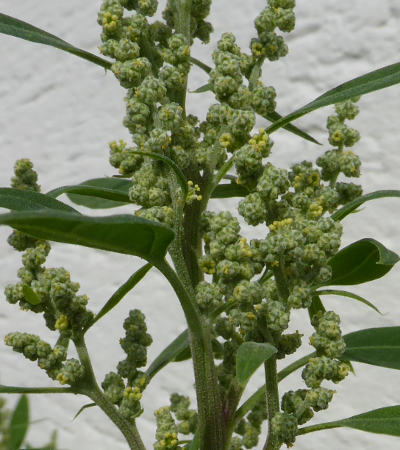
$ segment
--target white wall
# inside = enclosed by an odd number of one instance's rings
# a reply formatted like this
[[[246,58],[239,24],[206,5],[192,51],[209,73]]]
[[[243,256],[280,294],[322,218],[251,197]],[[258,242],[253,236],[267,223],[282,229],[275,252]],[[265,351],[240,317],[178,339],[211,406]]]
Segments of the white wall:
[[[57,50],[0,35],[0,185],[7,187],[15,159],[27,157],[34,162],[44,191],[60,186],[115,173],[108,163],[108,141],[130,137],[121,124],[124,108],[122,100],[124,92],[111,74],[85,61]],[[328,89],[353,77],[398,61],[400,13],[399,1],[394,0],[297,0],[297,27],[288,39],[290,56],[265,67],[263,81],[276,87],[278,94],[278,111],[285,114],[311,100]],[[100,381],[123,356],[117,341],[122,335],[122,322],[131,308],[140,307],[146,315],[154,341],[149,353],[149,361],[186,326],[175,295],[154,268],[123,303],[88,334],[88,343]],[[362,139],[355,149],[361,156],[363,163],[362,181],[366,192],[382,189],[400,189],[400,161],[398,124],[400,103],[400,87],[395,87],[368,95],[360,101],[361,113],[352,125],[362,133]],[[33,419],[46,418],[31,429],[30,443],[41,445],[53,429],[58,429],[62,449],[121,450],[126,448],[119,433],[101,412],[91,408],[73,422],[73,415],[88,400],[65,396],[31,396]],[[79,0],[59,1],[0,0],[1,12],[20,18],[57,35],[81,48],[96,52],[100,30],[95,21],[100,1],[83,2]],[[97,311],[108,298],[143,262],[135,258],[85,248],[54,244],[47,266],[64,266],[71,271],[73,280],[81,282],[81,292],[89,294],[92,309]],[[329,410],[317,415],[315,423],[349,416],[379,407],[400,404],[399,373],[354,363],[356,374],[337,386],[337,394]],[[341,312],[343,332],[377,326],[392,326],[400,323],[400,308],[398,298],[399,273],[396,269],[383,280],[356,287],[352,290],[372,301],[386,314],[380,316],[369,309],[352,301],[334,297],[326,299],[326,307]],[[373,237],[400,254],[399,203],[395,198],[371,203],[357,215],[345,219],[344,245],[363,237]],[[233,31],[244,49],[254,34],[252,20],[266,3],[262,0],[247,2],[236,0],[214,0],[212,19],[216,32],[210,46],[195,45],[199,57],[207,62],[218,35],[225,31]],[[156,377],[144,397],[146,412],[138,421],[148,449],[152,448],[154,432],[152,410],[168,403],[170,392],[191,393],[193,380],[190,364],[172,365]],[[296,122],[324,143],[323,149],[282,131],[276,133],[272,161],[287,167],[289,163],[307,158],[313,159],[328,148],[325,124],[330,108],[313,113]],[[399,441],[394,438],[341,429],[299,437],[295,449],[304,450],[399,448]],[[53,384],[36,366],[0,344],[0,383],[25,386],[45,386]],[[41,319],[7,304],[1,293],[0,314],[1,336],[10,331],[31,331],[49,339]],[[1,292],[7,283],[16,281],[16,271],[20,264],[19,256],[5,242],[9,230],[0,228]],[[213,97],[189,95],[190,110],[202,116]],[[297,372],[282,384],[281,391],[302,386]],[[196,70],[191,79],[190,88],[194,89],[204,83],[205,76]],[[302,329],[307,316],[301,313],[292,327]],[[213,206],[223,208],[223,202],[215,202]]]

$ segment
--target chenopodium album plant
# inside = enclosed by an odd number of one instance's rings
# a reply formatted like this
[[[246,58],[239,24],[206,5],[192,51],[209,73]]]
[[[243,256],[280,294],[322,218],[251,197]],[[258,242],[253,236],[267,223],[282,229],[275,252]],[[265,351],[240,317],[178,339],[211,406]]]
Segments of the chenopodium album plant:
[[[399,327],[364,329],[342,336],[338,312],[325,310],[320,297],[331,294],[349,297],[376,309],[374,305],[354,293],[326,286],[354,285],[376,279],[387,273],[400,258],[374,239],[364,238],[340,250],[342,219],[365,202],[379,197],[400,196],[400,191],[378,191],[363,195],[362,188],[352,180],[360,176],[360,159],[351,149],[361,137],[349,124],[357,116],[359,96],[400,82],[400,63],[387,66],[338,86],[283,118],[276,110],[276,89],[263,83],[262,66],[289,53],[281,32],[288,33],[295,27],[295,0],[269,0],[254,21],[255,31],[247,53],[238,46],[232,33],[223,33],[212,53],[212,68],[190,54],[195,38],[207,44],[213,26],[206,21],[212,0],[168,0],[160,21],[149,19],[157,12],[157,0],[103,0],[97,20],[102,29],[100,50],[109,60],[95,56],[33,26],[5,15],[0,15],[0,32],[65,50],[112,71],[126,92],[126,114],[122,122],[132,135],[132,142],[117,141],[110,143],[110,162],[119,174],[41,193],[31,161],[17,160],[10,188],[0,189],[0,205],[12,211],[0,216],[0,223],[14,228],[7,242],[22,254],[22,267],[18,272],[19,282],[5,287],[6,300],[26,311],[43,315],[46,326],[57,336],[52,344],[37,336],[20,331],[7,334],[4,343],[34,362],[63,387],[23,388],[30,393],[64,392],[84,395],[104,411],[123,434],[130,449],[145,449],[135,421],[142,414],[141,397],[156,374],[169,362],[193,358],[197,406],[191,405],[186,392],[171,393],[170,404],[155,411],[157,427],[154,449],[233,450],[256,447],[271,450],[294,446],[297,436],[334,427],[348,427],[371,432],[400,436],[400,406],[385,407],[328,423],[305,425],[318,411],[327,409],[335,391],[332,387],[347,377],[353,360],[399,370]],[[125,336],[119,341],[126,357],[101,380],[95,378],[84,334],[118,303],[155,266],[173,287],[187,321],[187,328],[147,368],[147,349],[152,343],[143,313],[134,308],[123,323]],[[66,269],[45,266],[51,240],[139,256],[148,262],[122,285],[97,314],[88,309],[88,300]],[[330,147],[314,161],[296,161],[287,171],[267,161],[273,146],[272,133],[281,127],[316,146],[317,140],[290,123],[297,118],[326,105],[336,105],[327,122]],[[215,99],[203,120],[189,113],[185,100],[189,70],[194,64],[209,74],[209,82],[195,92],[213,91]],[[228,210],[213,212],[207,208],[210,198],[238,198],[238,213],[250,226],[266,225],[263,238],[248,240],[242,236],[238,219]],[[90,208],[110,208],[128,204],[139,206],[131,214],[90,217],[55,199],[66,192],[73,203]],[[307,309],[314,332],[309,336],[287,332],[291,318],[300,309]],[[277,361],[295,352],[307,340],[316,350],[277,372]],[[264,364],[266,382],[243,402],[242,397],[250,376]],[[304,388],[279,393],[279,382],[299,368]],[[273,124],[255,131],[257,114]],[[2,385],[0,392],[22,392],[21,388]],[[258,443],[262,428],[268,429],[266,443]],[[75,346],[78,358],[68,357],[70,346]]]

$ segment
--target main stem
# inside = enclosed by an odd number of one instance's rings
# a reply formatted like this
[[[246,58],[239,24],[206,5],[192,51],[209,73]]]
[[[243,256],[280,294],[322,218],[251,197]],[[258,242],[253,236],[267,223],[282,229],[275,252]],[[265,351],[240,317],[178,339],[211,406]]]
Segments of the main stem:
[[[225,432],[224,434],[222,407],[217,376],[211,343],[211,333],[208,325],[201,316],[194,299],[190,297],[179,277],[166,261],[157,264],[158,268],[168,280],[176,293],[183,309],[189,330],[190,344],[194,369],[199,421],[199,448],[202,450],[220,450],[224,448]]]
[[[277,412],[279,412],[279,395],[278,388],[277,367],[276,358],[277,357],[273,356],[266,361],[264,365],[265,366],[266,386],[265,384],[267,405],[268,421],[268,434],[266,442],[264,446],[264,450],[278,450],[281,446],[281,445],[274,434],[272,430],[272,419]]]
[[[123,417],[120,414],[114,405],[108,401],[104,394],[98,386],[84,339],[83,335],[80,335],[74,338],[74,341],[80,361],[85,369],[85,376],[80,382],[78,388],[79,392],[88,396],[101,408],[114,424],[118,427],[125,438],[131,450],[146,450],[135,424],[128,421]]]

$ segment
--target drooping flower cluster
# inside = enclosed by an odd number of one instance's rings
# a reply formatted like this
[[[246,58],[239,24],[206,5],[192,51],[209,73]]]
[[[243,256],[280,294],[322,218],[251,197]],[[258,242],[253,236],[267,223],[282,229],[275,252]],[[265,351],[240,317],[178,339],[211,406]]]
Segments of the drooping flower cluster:
[[[33,238],[19,231],[13,231],[7,241],[17,250],[23,252],[22,261],[23,265],[18,272],[19,282],[5,287],[5,295],[8,302],[12,304],[18,303],[21,309],[43,314],[47,327],[51,330],[58,331],[60,335],[58,341],[53,347],[38,336],[32,334],[16,332],[8,334],[5,338],[5,343],[32,361],[37,361],[40,368],[46,371],[49,377],[56,379],[62,384],[74,385],[84,374],[82,365],[75,358],[67,359],[67,352],[70,339],[74,339],[89,325],[93,318],[93,313],[86,308],[89,298],[85,295],[78,295],[79,284],[71,281],[69,272],[63,268],[48,268],[42,267],[50,250],[49,242]],[[37,176],[29,160],[24,159],[16,162],[15,167],[15,175],[11,183],[15,188],[27,190],[38,191]]]
[[[120,362],[117,367],[117,373],[113,372],[109,372],[102,383],[102,387],[108,400],[112,403],[117,404],[120,412],[123,417],[132,422],[142,413],[140,401],[147,382],[145,373],[137,369],[146,365],[147,361],[147,347],[151,345],[152,339],[148,333],[144,315],[141,311],[134,309],[129,312],[129,316],[125,320],[123,326],[125,330],[125,337],[120,339],[120,344],[122,348],[127,355],[126,359]]]

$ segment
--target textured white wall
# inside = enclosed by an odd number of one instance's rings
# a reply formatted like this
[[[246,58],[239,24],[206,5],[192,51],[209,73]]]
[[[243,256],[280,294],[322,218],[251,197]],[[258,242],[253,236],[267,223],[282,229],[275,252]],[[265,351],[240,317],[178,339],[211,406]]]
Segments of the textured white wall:
[[[120,123],[124,112],[123,91],[112,75],[83,60],[56,50],[0,35],[0,185],[8,186],[14,161],[23,157],[31,158],[38,172],[43,190],[115,173],[108,163],[107,143],[111,140],[130,137]],[[284,114],[304,104],[328,89],[353,77],[397,61],[400,44],[399,24],[400,8],[398,0],[297,0],[297,28],[287,39],[290,56],[265,67],[263,80],[276,87],[278,94],[278,110]],[[122,321],[132,307],[139,307],[145,312],[154,343],[149,352],[149,360],[155,357],[165,344],[185,328],[184,320],[173,292],[154,268],[145,280],[108,316],[86,336],[99,380],[123,357],[117,341],[122,335]],[[398,125],[400,103],[399,86],[368,95],[360,101],[361,113],[353,124],[364,136],[355,149],[362,156],[363,172],[361,180],[367,193],[379,189],[400,188],[400,161]],[[60,447],[64,449],[121,450],[126,448],[119,433],[100,411],[89,409],[73,422],[72,417],[86,401],[80,397],[54,396],[31,396],[33,419],[46,418],[32,428],[29,442],[40,445],[54,428],[59,429]],[[20,18],[57,35],[79,47],[95,52],[99,41],[99,28],[96,23],[96,14],[101,2],[1,0],[1,12]],[[92,309],[96,311],[142,262],[138,259],[79,247],[55,244],[47,263],[49,267],[63,265],[71,271],[73,280],[81,282],[81,292],[89,294]],[[318,413],[315,423],[349,416],[376,408],[400,403],[399,372],[355,364],[356,375],[337,386],[338,392],[328,412]],[[340,298],[326,298],[326,307],[341,312],[343,332],[376,326],[392,326],[400,323],[400,309],[398,301],[399,273],[396,269],[383,280],[353,288],[355,292],[374,302],[385,314],[381,317],[368,308]],[[344,245],[362,237],[373,237],[400,254],[398,200],[389,198],[369,205],[357,215],[345,219]],[[212,19],[216,32],[210,46],[195,45],[195,50],[201,59],[210,62],[210,52],[222,31],[233,31],[244,49],[255,32],[251,23],[266,1],[214,0]],[[148,448],[152,448],[154,433],[152,411],[167,403],[170,392],[191,392],[193,379],[190,364],[172,365],[154,379],[143,400],[147,412],[137,421]],[[315,157],[328,149],[325,121],[331,110],[326,109],[312,114],[296,122],[324,143],[323,149],[282,131],[276,133],[272,161],[285,167],[292,162]],[[399,441],[394,438],[341,429],[299,437],[295,449],[311,450],[399,448]],[[0,384],[43,386],[52,384],[36,365],[0,345]],[[42,319],[20,311],[5,302],[1,294],[0,315],[1,336],[13,330],[39,332],[42,337],[52,339],[43,329]],[[16,280],[16,270],[20,265],[19,256],[5,242],[9,230],[0,228],[0,288]],[[212,99],[212,95],[189,95],[190,110],[202,116]],[[300,373],[295,373],[282,383],[281,391],[301,386]],[[206,81],[202,73],[194,71],[190,84],[192,90]],[[300,314],[292,327],[302,330],[307,318]],[[222,202],[215,202],[213,206],[223,208]]]

